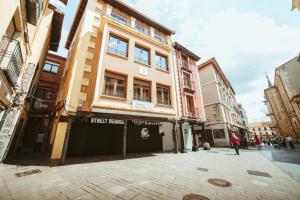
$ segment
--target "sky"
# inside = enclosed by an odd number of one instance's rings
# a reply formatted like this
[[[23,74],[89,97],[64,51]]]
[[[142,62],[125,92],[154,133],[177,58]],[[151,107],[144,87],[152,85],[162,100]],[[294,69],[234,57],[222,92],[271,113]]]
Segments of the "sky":
[[[264,100],[264,90],[267,86],[266,73],[270,76],[271,81],[273,82],[275,68],[298,55],[300,51],[300,12],[297,10],[291,11],[291,7],[292,0],[192,0],[123,0],[124,2],[137,9],[149,17],[176,31],[176,33],[172,38],[201,57],[200,64],[212,57],[216,58],[220,66],[231,83],[236,93],[237,102],[241,102],[246,111],[250,122],[269,120],[266,116],[267,109],[263,102]],[[62,33],[61,43],[59,49],[58,54],[66,56],[68,52],[63,48],[78,4],[79,0],[69,0],[69,4],[66,7],[57,0],[51,0],[55,5],[65,12],[65,18]]]

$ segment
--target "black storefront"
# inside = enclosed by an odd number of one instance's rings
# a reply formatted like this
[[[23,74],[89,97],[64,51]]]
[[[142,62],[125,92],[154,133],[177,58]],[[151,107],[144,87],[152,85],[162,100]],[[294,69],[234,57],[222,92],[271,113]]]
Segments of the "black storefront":
[[[66,140],[64,145],[65,157],[84,156],[109,155],[122,155],[124,159],[127,153],[135,153],[158,152],[163,151],[163,134],[160,129],[162,119],[149,118],[135,119],[133,117],[117,115],[105,115],[98,114],[94,115],[66,117],[62,120],[69,122]]]

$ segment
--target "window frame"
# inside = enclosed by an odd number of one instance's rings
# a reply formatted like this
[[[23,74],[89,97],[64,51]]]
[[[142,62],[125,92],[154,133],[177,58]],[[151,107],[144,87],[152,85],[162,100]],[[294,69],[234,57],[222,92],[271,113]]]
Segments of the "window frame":
[[[49,60],[46,60],[44,65],[43,66],[43,72],[55,74],[58,74],[59,72],[59,65],[60,67],[59,63],[54,62]],[[50,70],[46,70],[45,68],[46,64],[50,65]],[[57,67],[57,71],[55,72],[52,71],[53,67]]]
[[[170,106],[172,105],[171,94],[171,87],[169,86],[157,83],[156,86],[156,96],[157,104],[160,105]],[[164,102],[164,89],[167,89],[168,91],[168,102],[166,105]],[[160,100],[162,100],[159,104],[158,98],[159,100],[158,95],[159,97],[158,92],[159,90],[162,94],[162,99]],[[161,89],[158,89],[159,88]]]
[[[134,47],[134,61],[145,65],[151,65],[151,50],[149,48],[143,47],[143,46],[136,43]],[[143,59],[141,58],[142,52],[143,51],[144,51],[148,53],[148,57],[147,55],[148,58],[147,63],[142,62]],[[139,49],[140,53],[139,51],[140,55],[140,58],[137,57],[136,53],[136,49]]]
[[[152,93],[151,86],[152,88],[151,84],[152,85],[151,81],[149,81],[137,78],[134,78],[133,81],[133,100],[141,101],[146,102],[150,102],[148,103],[152,102]],[[144,91],[142,90],[147,89],[148,89],[149,93],[149,95],[150,96],[146,97],[150,99],[146,99],[144,96]],[[138,87],[139,91],[139,97],[138,99],[136,95],[135,94],[135,90],[137,87],[135,86],[140,86]],[[145,83],[144,85],[142,84],[141,83],[145,82],[143,83]],[[142,82],[140,83],[138,82]],[[147,85],[149,86],[146,86]]]
[[[129,40],[112,33],[109,34],[109,35],[107,51],[108,52],[115,55],[119,56],[123,58],[128,58],[129,56]],[[119,50],[119,47],[120,41],[126,43],[126,52],[123,52]],[[111,42],[111,38],[113,38],[117,40],[117,45],[116,49],[114,49],[111,47],[110,46]]]
[[[104,74],[104,81],[103,86],[102,95],[115,98],[126,99],[127,97],[127,85],[128,77],[125,75],[113,72],[106,70]],[[111,81],[113,87],[113,91],[109,91],[113,93],[110,94],[117,94],[118,90],[117,91],[118,86],[122,86],[124,87],[124,91],[123,95],[110,95],[108,91],[110,90],[105,86],[109,85],[107,83],[107,79],[108,77]],[[123,85],[118,83],[118,81],[123,81],[124,83]]]
[[[169,63],[168,63],[169,61],[168,56],[160,53],[158,52],[156,52],[155,55],[155,65],[156,69],[163,70],[161,71],[169,72]],[[162,60],[161,58],[165,58],[166,69],[163,69],[161,65],[162,64]],[[160,65],[158,66],[156,61],[157,57],[160,57],[160,61]]]

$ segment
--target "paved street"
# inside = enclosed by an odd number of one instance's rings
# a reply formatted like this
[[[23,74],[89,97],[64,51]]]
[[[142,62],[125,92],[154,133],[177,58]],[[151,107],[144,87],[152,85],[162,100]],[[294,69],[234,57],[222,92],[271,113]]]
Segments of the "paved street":
[[[136,200],[141,199],[181,199],[186,195],[191,193],[203,195],[210,199],[270,199],[274,200],[279,199],[285,199],[296,200],[300,199],[300,184],[294,179],[261,153],[255,150],[241,151],[241,156],[235,156],[233,149],[215,149],[211,151],[190,152],[185,154],[162,153],[150,155],[143,157],[138,157],[125,160],[111,160],[100,162],[95,162],[76,164],[71,164],[57,167],[41,166],[26,166],[4,165],[0,165],[0,199],[20,199],[24,200],[28,199],[32,200],[37,199],[132,199]],[[217,178],[229,181],[232,185],[229,187],[220,187],[212,185],[206,181],[210,178]],[[250,170],[269,173],[271,177],[258,176],[248,174],[246,170]],[[35,174],[27,175],[23,173],[19,177],[14,174],[36,169],[40,169]]]

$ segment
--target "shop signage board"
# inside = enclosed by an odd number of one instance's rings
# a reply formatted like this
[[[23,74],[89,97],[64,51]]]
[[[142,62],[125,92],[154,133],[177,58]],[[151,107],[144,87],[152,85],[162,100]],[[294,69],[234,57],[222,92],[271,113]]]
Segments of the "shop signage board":
[[[139,68],[139,74],[144,76],[148,76],[148,71],[147,67],[141,66]]]
[[[132,103],[132,107],[135,108],[140,108],[149,109],[153,109],[153,103],[141,101],[133,100]]]

